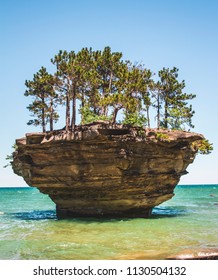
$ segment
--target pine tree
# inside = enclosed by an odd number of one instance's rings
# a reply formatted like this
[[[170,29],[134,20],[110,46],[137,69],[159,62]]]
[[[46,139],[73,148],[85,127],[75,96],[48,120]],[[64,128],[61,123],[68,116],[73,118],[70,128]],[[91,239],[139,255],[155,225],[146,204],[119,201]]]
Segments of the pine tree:
[[[81,102],[80,110],[81,116],[81,121],[83,124],[90,121],[94,119],[98,111],[97,109],[98,107],[97,100],[99,100],[98,93],[98,83],[96,82],[97,78],[97,73],[94,61],[92,49],[84,48],[77,53],[75,62],[76,66],[77,80],[77,97]]]
[[[103,51],[101,52],[96,52],[95,56],[96,60],[96,67],[98,78],[98,91],[100,95],[101,103],[101,108],[100,115],[104,117],[108,117],[108,109],[107,102],[103,102],[115,93],[117,92],[116,82],[121,61],[122,56],[122,52],[116,52],[112,53],[110,47],[105,47]]]
[[[185,82],[178,82],[178,68],[164,68],[158,72],[159,80],[155,81],[152,79],[153,73],[140,64],[133,64],[129,61],[122,61],[122,52],[112,52],[110,47],[105,47],[103,51],[84,48],[78,52],[70,51],[61,51],[50,60],[56,67],[56,71],[54,75],[48,74],[44,66],[35,74],[32,81],[26,81],[27,90],[25,96],[33,96],[33,101],[28,107],[34,119],[30,120],[28,124],[41,125],[43,130],[46,131],[46,126],[49,122],[51,132],[53,129],[53,124],[58,118],[56,108],[59,104],[65,107],[65,128],[67,132],[75,130],[77,109],[77,104],[79,100],[80,106],[81,120],[82,124],[96,120],[108,120],[115,124],[120,112],[124,115],[122,122],[132,125],[146,125],[150,128],[150,110],[153,106],[156,110],[157,128],[162,127],[174,129],[182,129],[186,126],[193,127],[192,120],[194,113],[192,106],[188,103],[196,96],[193,94],[188,94],[184,92]]]
[[[73,52],[72,51],[70,55],[67,51],[62,51],[60,50],[59,52],[51,61],[56,67],[57,70],[55,74],[56,82],[56,89],[59,93],[60,99],[62,104],[65,104],[65,127],[66,131],[69,131],[70,127],[70,104],[71,96],[73,92],[73,85],[71,75],[71,71],[72,73],[71,67],[75,53]]]
[[[124,123],[126,123],[134,125],[138,125],[142,126],[146,123],[150,124],[149,109],[151,101],[149,95],[148,86],[149,88],[150,79],[151,75],[151,71],[146,69],[141,65],[132,65],[129,61],[128,64],[125,80],[121,81],[124,89],[125,99],[124,113],[125,115],[124,119]],[[146,111],[146,118],[144,115],[144,111]]]
[[[182,92],[185,87],[185,81],[179,82],[178,79],[178,70],[175,66],[174,69],[164,68],[158,72],[160,80],[157,84],[158,89],[158,110],[160,110],[161,104],[163,102],[164,113],[163,111],[164,118],[161,122],[164,128],[169,128],[169,124],[173,128],[180,128],[179,123],[179,119],[185,121],[188,125],[192,127],[191,120],[194,113],[191,106],[187,103],[191,100],[196,97],[194,94],[189,94]]]
[[[42,126],[42,131],[45,132],[47,123],[51,124],[50,125],[50,131],[54,130],[53,129],[53,123],[58,120],[59,116],[55,110],[57,103],[57,95],[54,89],[54,77],[48,73],[45,67],[41,67],[41,69],[34,75],[33,79],[25,82],[27,89],[24,95],[26,96],[30,96],[33,98],[33,102],[27,107],[31,113],[34,119],[29,120],[28,125]]]

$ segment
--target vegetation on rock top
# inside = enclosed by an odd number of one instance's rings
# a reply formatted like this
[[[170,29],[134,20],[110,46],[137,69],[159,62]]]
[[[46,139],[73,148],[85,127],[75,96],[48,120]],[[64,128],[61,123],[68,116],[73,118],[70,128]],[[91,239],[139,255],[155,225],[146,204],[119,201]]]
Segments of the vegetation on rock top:
[[[47,132],[47,127],[49,124],[49,131],[54,131],[54,125],[59,119],[58,109],[64,106],[65,110],[65,128],[66,132],[74,132],[77,121],[76,119],[79,112],[82,125],[101,120],[108,121],[114,127],[117,122],[126,125],[150,128],[151,116],[155,117],[157,130],[161,128],[176,130],[186,130],[193,127],[192,118],[195,113],[190,102],[197,95],[185,92],[185,80],[179,81],[178,76],[179,70],[175,67],[171,69],[165,68],[159,71],[157,75],[147,68],[142,64],[133,63],[128,60],[123,60],[123,56],[121,52],[112,52],[110,47],[105,47],[103,51],[99,50],[95,51],[90,48],[84,48],[77,52],[73,51],[61,51],[50,60],[55,67],[54,74],[48,73],[45,67],[41,67],[38,72],[34,74],[33,79],[25,82],[26,88],[25,96],[31,97],[32,101],[27,108],[28,108],[33,118],[29,120],[28,125],[41,126],[43,132]],[[210,153],[213,149],[212,145],[208,140],[204,139],[192,144],[202,154]],[[156,133],[156,139],[168,141],[167,135],[160,132]]]
[[[65,106],[65,127],[66,131],[73,131],[75,127],[77,114],[79,112],[81,116],[81,123],[84,124],[99,120],[109,120],[113,125],[118,121],[125,124],[129,124],[135,126],[145,126],[150,127],[151,110],[156,119],[157,128],[184,129],[188,127],[193,127],[192,120],[194,111],[189,103],[196,95],[184,92],[185,86],[185,80],[178,81],[178,69],[175,67],[171,69],[165,68],[159,71],[156,80],[154,79],[155,75],[151,70],[146,68],[141,64],[133,64],[132,62],[122,60],[122,52],[112,52],[110,47],[105,47],[103,51],[84,48],[77,52],[71,51],[60,51],[51,61],[55,68],[53,75],[47,72],[44,66],[33,76],[33,79],[25,82],[27,89],[24,95],[32,97],[32,101],[28,108],[33,118],[27,124],[32,125],[41,126],[44,133],[49,125],[50,132],[54,129],[53,124],[58,121],[59,117],[58,112],[60,106]]]

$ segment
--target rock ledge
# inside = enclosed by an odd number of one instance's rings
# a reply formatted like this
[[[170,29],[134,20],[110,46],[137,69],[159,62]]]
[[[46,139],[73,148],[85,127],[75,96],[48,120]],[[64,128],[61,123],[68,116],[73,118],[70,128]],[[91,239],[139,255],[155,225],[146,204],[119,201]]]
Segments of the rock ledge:
[[[84,126],[78,126],[74,133],[67,133],[63,130],[45,133],[29,133],[23,138],[16,140],[17,147],[12,164],[14,172],[23,177],[27,184],[37,188],[43,193],[48,194],[57,205],[57,214],[58,218],[75,217],[148,217],[153,207],[171,198],[175,187],[178,183],[181,176],[187,173],[186,168],[194,159],[197,152],[192,145],[194,141],[203,139],[203,135],[189,132],[148,129],[143,130],[135,128],[120,126],[112,127],[105,123],[99,122]]]

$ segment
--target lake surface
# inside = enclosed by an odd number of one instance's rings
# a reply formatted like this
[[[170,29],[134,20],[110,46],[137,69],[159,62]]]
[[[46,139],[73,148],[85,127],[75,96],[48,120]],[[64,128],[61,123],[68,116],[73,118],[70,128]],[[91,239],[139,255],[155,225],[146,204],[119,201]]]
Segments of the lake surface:
[[[218,248],[218,185],[186,185],[184,186],[177,186],[175,190],[175,196],[170,200],[153,209],[152,217],[149,219],[85,219],[57,220],[55,210],[55,206],[48,196],[40,193],[36,188],[0,188],[0,259],[34,259],[81,260],[88,259],[93,260],[100,259],[104,260],[109,259],[163,259],[170,255],[178,252],[184,249],[207,248]]]

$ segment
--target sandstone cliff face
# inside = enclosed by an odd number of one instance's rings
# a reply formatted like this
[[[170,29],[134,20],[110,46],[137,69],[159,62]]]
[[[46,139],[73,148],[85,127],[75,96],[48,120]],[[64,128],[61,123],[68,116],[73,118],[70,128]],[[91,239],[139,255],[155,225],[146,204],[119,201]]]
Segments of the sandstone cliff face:
[[[67,134],[63,131],[58,131],[51,133],[44,133],[26,134],[26,137],[16,141],[18,148],[14,155],[12,166],[15,173],[23,177],[27,184],[37,188],[43,193],[48,194],[57,206],[57,216],[61,218],[68,217],[148,217],[153,207],[171,198],[175,187],[178,183],[181,176],[186,173],[187,166],[193,162],[196,152],[191,145],[196,140],[203,139],[203,135],[179,131],[165,131],[147,129],[143,131],[131,128],[118,127],[114,129],[100,124],[94,124],[89,126],[78,127],[77,131],[73,134]]]

